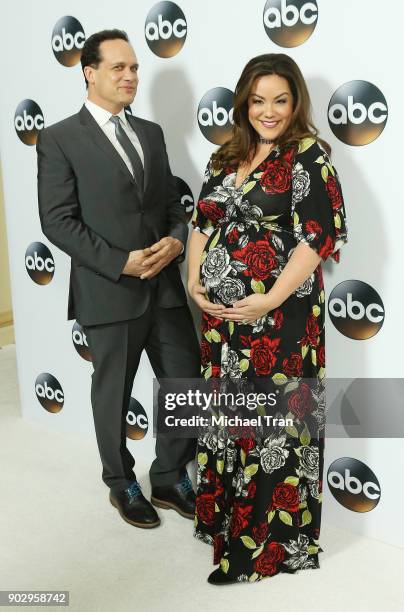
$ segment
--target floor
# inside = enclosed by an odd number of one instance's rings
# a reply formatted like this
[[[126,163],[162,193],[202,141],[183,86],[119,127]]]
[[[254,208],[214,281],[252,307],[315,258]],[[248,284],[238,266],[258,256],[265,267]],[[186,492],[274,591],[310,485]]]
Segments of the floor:
[[[240,583],[219,588],[207,583],[206,578],[213,568],[211,548],[192,537],[192,523],[172,511],[160,511],[163,525],[148,532],[125,524],[108,501],[106,488],[100,480],[100,466],[95,440],[51,432],[20,418],[15,359],[15,345],[0,348],[0,466],[0,488],[1,502],[0,525],[0,590],[70,590],[70,609],[84,612],[185,611],[219,610],[225,612],[237,609],[297,611],[324,609],[328,611],[391,612],[404,610],[404,550],[322,524],[321,544],[325,551],[320,557],[321,569],[301,571],[294,575],[281,574],[254,584]],[[149,493],[146,464],[140,473],[145,494]]]

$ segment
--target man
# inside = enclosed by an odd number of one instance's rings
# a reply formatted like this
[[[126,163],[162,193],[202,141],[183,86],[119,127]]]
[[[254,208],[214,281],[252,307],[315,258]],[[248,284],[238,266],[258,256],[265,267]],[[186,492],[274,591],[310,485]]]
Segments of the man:
[[[188,229],[168,161],[163,134],[160,125],[126,114],[124,109],[135,97],[138,81],[138,61],[126,33],[118,30],[106,30],[90,36],[83,48],[81,62],[89,96],[80,112],[41,131],[37,142],[39,211],[43,232],[51,241],[71,257],[71,268],[68,319],[76,318],[86,333],[93,360],[91,397],[97,441],[103,467],[102,478],[110,490],[110,500],[124,520],[137,527],[152,528],[161,524],[156,510],[143,495],[133,470],[135,462],[126,445],[126,418],[134,378],[143,348],[145,349],[157,378],[199,377],[199,357],[198,344],[178,266],[183,259]],[[156,437],[156,457],[150,469],[153,505],[176,509],[183,517],[194,518],[195,496],[185,466],[195,455],[196,440]]]

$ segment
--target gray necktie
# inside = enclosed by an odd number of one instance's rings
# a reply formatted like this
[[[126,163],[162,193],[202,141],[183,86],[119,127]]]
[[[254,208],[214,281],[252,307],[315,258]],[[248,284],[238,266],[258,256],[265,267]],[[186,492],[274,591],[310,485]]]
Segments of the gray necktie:
[[[127,135],[121,123],[120,116],[112,115],[109,119],[115,124],[115,133],[118,140],[129,159],[131,163],[135,180],[141,191],[143,193],[144,172],[143,165],[139,154]]]

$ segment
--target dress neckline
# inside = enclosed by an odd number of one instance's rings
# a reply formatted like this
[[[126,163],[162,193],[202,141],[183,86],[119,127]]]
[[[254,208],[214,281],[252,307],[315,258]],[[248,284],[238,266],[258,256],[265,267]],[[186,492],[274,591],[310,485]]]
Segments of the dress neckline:
[[[250,177],[250,176],[256,172],[259,167],[260,166],[269,159],[274,152],[277,152],[279,155],[279,145],[276,145],[269,153],[266,158],[263,159],[255,168],[251,170],[249,174],[247,175],[239,186],[236,186],[237,173],[238,169],[238,167],[236,170],[234,174],[234,187],[236,190],[240,190],[244,185]]]

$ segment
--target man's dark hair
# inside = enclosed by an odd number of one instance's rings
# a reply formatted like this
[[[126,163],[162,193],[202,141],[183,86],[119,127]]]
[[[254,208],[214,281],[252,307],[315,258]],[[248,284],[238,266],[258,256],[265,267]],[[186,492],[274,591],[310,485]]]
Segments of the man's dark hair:
[[[88,38],[86,40],[82,50],[81,59],[81,64],[87,88],[88,88],[88,83],[84,73],[84,68],[87,66],[91,66],[97,69],[101,59],[99,48],[101,43],[107,40],[113,40],[120,39],[129,42],[128,34],[125,31],[117,29],[112,29],[110,30],[104,30],[94,33]]]

